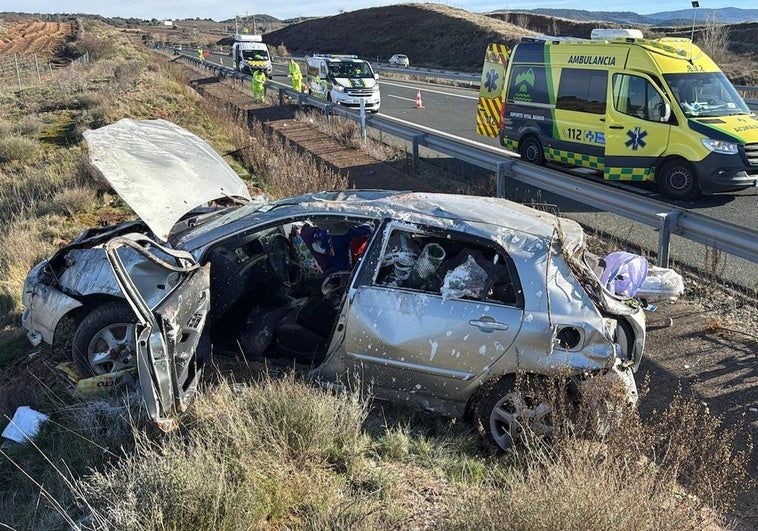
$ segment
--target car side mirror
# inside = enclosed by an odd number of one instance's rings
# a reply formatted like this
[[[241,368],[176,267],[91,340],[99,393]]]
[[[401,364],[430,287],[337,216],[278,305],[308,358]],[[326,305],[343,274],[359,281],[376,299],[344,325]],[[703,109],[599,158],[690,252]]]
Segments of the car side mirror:
[[[663,102],[657,105],[657,110],[660,116],[660,122],[668,122],[671,116],[671,105],[667,102]]]
[[[379,77],[378,73],[374,73],[374,79],[377,80],[379,79]]]

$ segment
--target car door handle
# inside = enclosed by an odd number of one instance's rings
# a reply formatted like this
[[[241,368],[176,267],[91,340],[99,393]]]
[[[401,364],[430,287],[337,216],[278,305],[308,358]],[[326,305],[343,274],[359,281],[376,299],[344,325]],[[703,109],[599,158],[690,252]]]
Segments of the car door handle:
[[[608,127],[611,129],[624,129],[624,126],[622,125],[609,125]]]
[[[495,321],[492,317],[485,316],[477,320],[469,320],[469,324],[478,328],[484,332],[491,332],[495,330],[508,330],[508,324]]]

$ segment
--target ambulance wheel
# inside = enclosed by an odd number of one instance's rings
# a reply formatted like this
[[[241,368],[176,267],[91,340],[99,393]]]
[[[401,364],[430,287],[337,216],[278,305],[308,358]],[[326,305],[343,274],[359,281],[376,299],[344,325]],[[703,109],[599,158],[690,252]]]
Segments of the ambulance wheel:
[[[657,182],[659,188],[662,194],[670,198],[677,199],[690,199],[698,195],[700,191],[697,176],[691,164],[681,159],[677,159],[669,162],[662,166],[658,175]]]
[[[523,161],[538,165],[545,165],[545,160],[544,151],[540,141],[533,136],[526,136],[519,144],[519,152]]]
[[[120,301],[114,301],[96,307],[81,320],[74,334],[72,342],[73,361],[83,376],[90,376],[107,373],[136,366],[135,326],[137,319],[134,312],[126,302]]]

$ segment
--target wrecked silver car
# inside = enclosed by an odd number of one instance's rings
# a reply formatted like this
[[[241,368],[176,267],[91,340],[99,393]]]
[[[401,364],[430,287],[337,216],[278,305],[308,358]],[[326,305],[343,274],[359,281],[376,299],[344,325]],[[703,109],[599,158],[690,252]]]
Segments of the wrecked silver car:
[[[414,403],[428,410],[457,418],[478,411],[484,428],[500,448],[508,448],[524,423],[550,430],[550,411],[546,404],[520,396],[514,376],[522,372],[538,378],[568,377],[580,389],[585,380],[596,375],[621,383],[630,404],[638,398],[633,374],[641,360],[645,340],[644,313],[635,300],[622,300],[604,288],[584,249],[584,234],[578,223],[501,199],[438,194],[373,191],[322,192],[276,201],[253,198],[231,168],[206,143],[170,122],[125,120],[85,133],[93,163],[141,220],[87,231],[31,271],[25,284],[23,324],[32,343],[53,345],[64,317],[74,319],[73,359],[81,372],[98,375],[135,367],[149,413],[160,424],[184,409],[195,394],[200,372],[212,354],[241,353],[248,358],[308,367],[314,380],[330,388],[360,381],[378,398]],[[218,200],[234,201],[233,206],[212,206]]]

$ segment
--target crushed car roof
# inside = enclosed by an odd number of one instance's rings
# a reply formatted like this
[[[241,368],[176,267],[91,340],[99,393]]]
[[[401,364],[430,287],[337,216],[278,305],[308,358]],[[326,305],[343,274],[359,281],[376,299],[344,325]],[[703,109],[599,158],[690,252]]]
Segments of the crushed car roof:
[[[244,182],[214,149],[194,134],[168,121],[123,119],[113,124],[85,132],[83,136],[88,142],[91,161],[118,194],[161,240],[166,241],[171,229],[182,216],[199,206],[214,200],[232,198],[250,201],[250,195]]]

